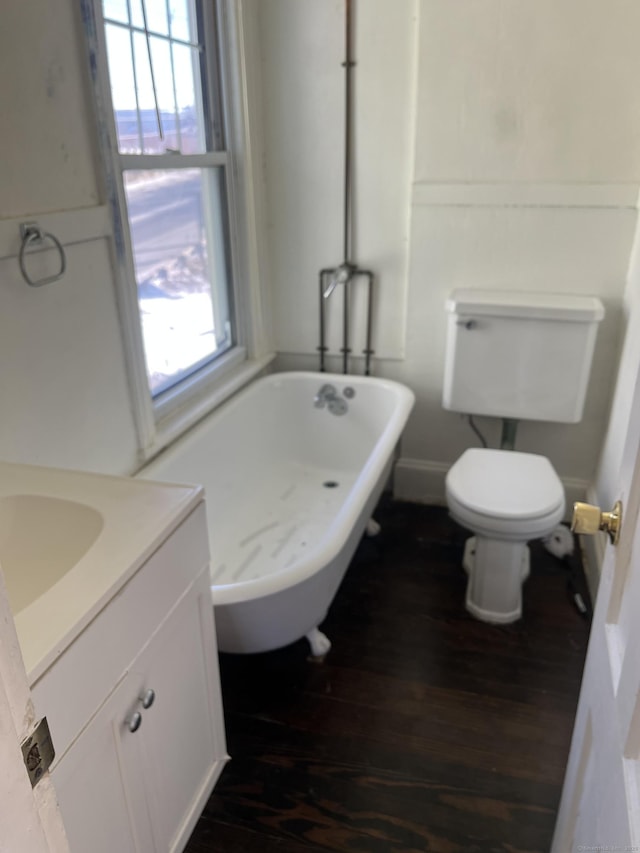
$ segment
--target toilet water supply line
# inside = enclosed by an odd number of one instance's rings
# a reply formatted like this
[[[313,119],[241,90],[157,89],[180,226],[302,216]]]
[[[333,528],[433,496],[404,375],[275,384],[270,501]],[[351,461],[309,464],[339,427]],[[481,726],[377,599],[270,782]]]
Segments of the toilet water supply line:
[[[349,356],[351,352],[349,341],[351,285],[355,278],[362,277],[367,278],[367,307],[365,356],[364,375],[371,375],[371,357],[375,351],[371,348],[372,331],[373,272],[361,269],[350,260],[352,249],[353,188],[352,173],[352,70],[356,63],[352,57],[352,0],[345,0],[345,60],[342,64],[345,69],[345,115],[344,170],[343,230],[343,262],[336,268],[322,269],[319,274],[319,310],[320,344],[318,348],[320,356],[320,371],[325,372],[325,355],[328,351],[326,344],[326,330],[325,303],[339,284],[343,287],[343,345],[341,349],[344,375],[349,372]]]

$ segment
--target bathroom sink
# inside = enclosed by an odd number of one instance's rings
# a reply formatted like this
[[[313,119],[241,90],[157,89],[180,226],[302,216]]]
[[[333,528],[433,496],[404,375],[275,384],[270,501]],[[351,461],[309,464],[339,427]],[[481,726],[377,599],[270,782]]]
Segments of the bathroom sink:
[[[0,497],[0,565],[4,573],[9,599],[13,611],[16,615],[48,590],[78,563],[96,541],[104,526],[103,516],[94,508],[78,502],[56,497],[28,494],[16,494]]]
[[[32,688],[49,668],[129,581],[202,499],[202,487],[147,482],[132,478],[0,461],[0,564],[29,681]]]

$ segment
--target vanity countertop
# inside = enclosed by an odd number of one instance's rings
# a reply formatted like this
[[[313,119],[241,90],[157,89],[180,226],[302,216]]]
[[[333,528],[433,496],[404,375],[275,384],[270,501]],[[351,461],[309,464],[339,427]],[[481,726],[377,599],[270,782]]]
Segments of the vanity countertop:
[[[0,462],[0,564],[3,568],[26,670],[31,686],[39,678],[203,498],[202,487],[158,483],[139,479]],[[39,594],[37,583],[30,593],[20,575],[29,576],[31,560],[34,572],[47,573],[48,547],[52,566],[58,565],[56,580]],[[21,560],[21,544],[24,540],[25,557]]]

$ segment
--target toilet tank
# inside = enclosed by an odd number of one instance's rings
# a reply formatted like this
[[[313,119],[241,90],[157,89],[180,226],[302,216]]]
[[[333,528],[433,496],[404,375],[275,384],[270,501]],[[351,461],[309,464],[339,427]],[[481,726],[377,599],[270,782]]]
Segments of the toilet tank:
[[[581,420],[588,383],[598,325],[604,316],[603,304],[596,297],[460,289],[452,292],[446,303],[447,323],[443,400],[444,408],[465,413],[509,418],[573,423]]]

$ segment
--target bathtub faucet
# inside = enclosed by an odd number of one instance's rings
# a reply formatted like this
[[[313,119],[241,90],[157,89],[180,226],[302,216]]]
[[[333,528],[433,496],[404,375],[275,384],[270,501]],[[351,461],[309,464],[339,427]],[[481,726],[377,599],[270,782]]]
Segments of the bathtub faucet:
[[[355,267],[351,264],[345,261],[345,262],[332,272],[332,273],[329,283],[323,292],[323,296],[326,300],[338,285],[346,285],[350,280],[353,274]]]
[[[348,405],[345,399],[339,395],[335,387],[330,384],[323,384],[314,398],[314,406],[317,408],[323,408],[327,405],[329,410],[332,414],[339,415],[345,414],[348,408]]]
[[[323,408],[329,402],[338,398],[338,394],[335,386],[328,384],[323,384],[314,398],[314,406],[318,408]]]

